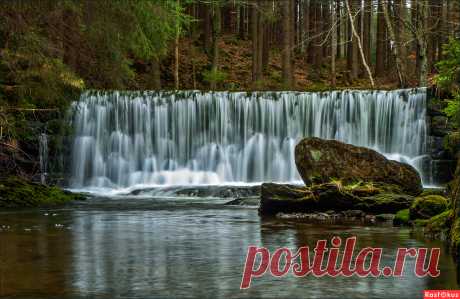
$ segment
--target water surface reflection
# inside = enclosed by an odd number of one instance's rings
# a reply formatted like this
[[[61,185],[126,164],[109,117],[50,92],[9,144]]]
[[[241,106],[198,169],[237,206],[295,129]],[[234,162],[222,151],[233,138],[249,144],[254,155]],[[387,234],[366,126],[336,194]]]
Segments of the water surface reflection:
[[[126,200],[100,200],[53,210],[2,212],[0,218],[0,296],[73,298],[95,296],[104,298],[123,297],[194,297],[251,298],[255,297],[278,298],[290,297],[323,298],[419,298],[423,289],[453,289],[458,288],[455,264],[446,251],[442,252],[440,264],[441,277],[420,279],[411,272],[411,265],[407,264],[406,272],[403,278],[299,278],[288,276],[277,279],[267,276],[253,280],[252,288],[244,291],[239,290],[243,266],[248,245],[266,246],[271,249],[282,246],[293,248],[306,245],[314,246],[318,239],[329,239],[337,234],[343,237],[358,235],[359,247],[371,246],[384,247],[384,264],[390,264],[397,247],[443,247],[441,243],[424,241],[411,235],[409,230],[378,226],[368,227],[357,225],[317,225],[271,219],[260,220],[256,209],[224,206],[221,201],[166,200],[132,199]]]

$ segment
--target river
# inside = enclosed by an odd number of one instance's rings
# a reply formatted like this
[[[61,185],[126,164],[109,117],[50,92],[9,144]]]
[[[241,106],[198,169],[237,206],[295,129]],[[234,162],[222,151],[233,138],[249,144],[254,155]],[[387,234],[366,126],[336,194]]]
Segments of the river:
[[[228,200],[216,198],[127,197],[120,196],[110,198],[94,197],[84,202],[75,203],[54,209],[30,209],[0,212],[0,297],[67,298],[151,298],[155,297],[232,298],[340,298],[422,298],[422,289],[458,289],[456,266],[445,246],[440,241],[429,241],[412,233],[409,229],[395,228],[388,224],[364,225],[359,223],[343,224],[311,224],[301,221],[259,218],[256,207],[244,206],[230,206],[223,204]],[[296,278],[292,275],[276,278],[266,275],[260,278],[254,278],[251,287],[246,290],[239,290],[248,245],[264,246],[273,249],[277,247],[289,247],[293,249],[307,245],[313,247],[318,239],[329,239],[335,236],[357,236],[359,248],[370,246],[384,248],[382,264],[392,264],[397,247],[438,247],[442,248],[439,268],[442,274],[436,278],[417,278],[413,272],[414,260],[408,259],[403,278],[311,277]]]

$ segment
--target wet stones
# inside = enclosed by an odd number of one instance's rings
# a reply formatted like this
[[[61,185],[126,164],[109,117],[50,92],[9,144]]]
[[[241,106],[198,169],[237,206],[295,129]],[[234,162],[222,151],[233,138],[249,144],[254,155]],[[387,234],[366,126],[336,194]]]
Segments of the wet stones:
[[[298,143],[295,149],[295,162],[300,175],[307,186],[316,183],[326,183],[334,180],[338,180],[343,184],[347,184],[359,182],[367,182],[389,184],[399,186],[404,193],[415,196],[422,192],[422,188],[421,179],[417,171],[411,166],[407,164],[389,160],[379,153],[373,150],[366,148],[343,143],[335,140],[326,140],[318,138],[305,138]]]

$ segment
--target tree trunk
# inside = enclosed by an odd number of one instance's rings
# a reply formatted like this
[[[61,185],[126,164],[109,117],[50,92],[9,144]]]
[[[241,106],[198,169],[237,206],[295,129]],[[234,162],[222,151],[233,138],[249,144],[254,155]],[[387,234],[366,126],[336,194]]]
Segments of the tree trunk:
[[[378,5],[377,28],[377,33],[376,56],[376,76],[379,77],[385,75],[385,63],[386,53],[385,20],[383,13],[383,5],[385,5],[382,0],[378,0]]]
[[[263,40],[262,51],[262,73],[266,72],[268,68],[269,61],[271,34],[271,24],[265,24],[264,26],[265,28]]]
[[[365,56],[359,34],[358,33],[354,25],[354,22],[352,14],[350,7],[349,2],[346,0],[346,5],[351,27],[352,32],[357,41],[357,45],[358,45],[361,56],[362,62],[367,71],[372,88],[373,87],[375,86],[371,71],[366,61]]]
[[[310,9],[310,4],[311,0],[304,0],[304,5],[303,3],[304,9],[304,38],[303,43],[306,50],[308,52],[310,43],[310,40],[309,40],[311,36],[310,29],[310,21],[311,23],[310,16],[311,16]],[[308,58],[308,53],[307,53],[306,57]]]
[[[308,63],[312,64],[315,60],[315,45],[314,45],[316,41],[314,37],[316,34],[316,12],[315,8],[317,4],[316,5],[316,0],[310,0],[308,5],[310,6],[308,7],[309,13],[308,34],[309,36],[308,51],[307,55],[308,59]]]
[[[229,33],[233,33],[234,31],[234,19],[233,15],[235,7],[234,4],[229,2],[224,6],[223,6],[221,10],[222,20],[221,28],[222,26],[222,32]]]
[[[180,29],[180,25],[176,23],[176,30],[174,46],[175,59],[174,68],[174,77],[175,89],[178,90],[179,88],[179,45]],[[176,7],[176,13],[179,14],[178,10],[180,5],[180,1],[178,0],[177,0]]]
[[[349,16],[351,37],[350,52],[350,59],[351,59],[349,64],[351,68],[350,71],[350,80],[353,81],[357,79],[359,75],[358,52],[358,40],[354,34],[354,30],[358,32],[356,29],[357,23],[357,17],[353,17],[356,13],[356,0],[346,0],[347,9]],[[359,38],[359,33],[358,36]]]
[[[411,12],[412,26],[416,31],[419,25],[419,19],[418,2],[419,0],[411,0]],[[415,71],[417,75],[418,77],[420,73],[420,59],[419,61],[420,52],[419,43],[416,34],[414,36],[414,49],[416,60],[416,69]]]
[[[221,22],[221,13],[220,6],[218,3],[213,5],[213,31],[212,29],[213,35],[213,47],[212,64],[212,68],[213,78],[214,76],[215,77],[219,69],[218,65],[219,63],[219,48],[218,46],[220,38]],[[214,77],[211,81],[211,89],[216,89],[216,82],[215,78]]]
[[[292,89],[293,84],[292,71],[292,51],[291,47],[292,33],[292,21],[291,3],[289,3],[293,0],[286,0],[281,2],[282,8],[282,24],[283,32],[282,55],[282,68],[283,80],[284,88],[288,89]]]
[[[153,88],[156,90],[160,90],[161,88],[161,75],[160,62],[158,58],[153,58],[152,61],[152,74]]]
[[[372,12],[372,0],[364,0],[363,26],[363,49],[365,54],[366,60],[366,61],[370,62],[371,60],[371,34]]]
[[[450,35],[449,24],[448,4],[448,0],[442,0],[441,17],[441,23],[442,21],[440,36],[439,34],[438,54],[439,55],[438,60],[441,60],[443,57],[443,50],[442,48],[443,44],[447,43],[448,39],[447,37]]]
[[[417,3],[417,8],[419,20],[418,21],[419,26],[417,26],[417,40],[419,49],[419,53],[418,57],[420,62],[419,81],[419,86],[426,87],[428,84],[427,78],[428,76],[428,67],[427,46],[428,24],[428,19],[429,11],[428,0],[418,0]]]
[[[203,10],[202,8],[203,18],[203,33],[204,31],[203,39],[203,43],[205,52],[209,55],[209,53],[211,46],[212,34],[211,13],[210,5],[208,4],[202,4]]]
[[[259,59],[258,57],[259,53],[258,49],[259,47],[258,45],[259,41],[258,35],[259,17],[258,9],[257,7],[258,3],[252,3],[251,7],[250,16],[251,21],[250,22],[251,28],[252,50],[252,81],[255,82],[260,79],[259,78],[259,73],[258,75],[259,65],[258,67]]]
[[[314,63],[317,70],[320,70],[323,62],[323,49],[321,36],[319,36],[322,32],[323,24],[324,20],[322,14],[322,4],[318,2],[315,6],[315,35],[319,35],[318,36],[315,40],[315,59]]]
[[[240,6],[239,15],[239,38],[244,40],[247,36],[246,35],[246,8],[245,4],[241,4]]]
[[[387,5],[383,4],[383,11],[384,15],[391,41],[393,41],[393,50],[394,56],[396,63],[397,72],[401,87],[405,88],[406,84],[406,80],[405,76],[406,72],[401,56],[401,51],[399,43],[397,41],[392,21],[391,21]]]
[[[346,32],[346,42],[347,40],[346,47],[347,67],[348,75],[348,79],[351,79],[351,73],[353,61],[352,54],[352,49],[353,45],[352,40],[353,42],[353,36],[351,28],[350,21],[348,17],[348,11],[345,4],[345,15],[347,16],[347,20],[346,25],[347,23]],[[345,0],[344,3],[348,1],[350,0]]]
[[[331,21],[333,28],[332,26],[331,41],[331,85],[334,89],[336,86],[336,63],[337,41],[337,28],[336,24],[337,20],[337,7],[335,7],[334,2],[331,9]]]
[[[334,4],[332,5],[335,5],[337,21],[336,40],[338,44],[336,48],[337,48],[337,55],[336,55],[339,59],[343,57],[342,44],[342,30],[343,26],[341,12],[341,8],[340,6],[341,0],[336,0]]]
[[[258,80],[262,80],[263,78],[263,48],[265,37],[265,29],[264,10],[265,0],[258,0],[259,9],[258,18],[258,22],[257,31],[258,29],[257,38],[257,61],[258,59],[257,66],[257,74]]]
[[[407,63],[407,55],[408,57],[406,42],[408,40],[406,28],[404,22],[406,20],[407,12],[407,0],[399,0],[399,5],[397,11],[398,18],[397,19],[397,27],[396,29],[398,33],[397,36],[397,44],[399,47],[400,51],[399,51],[403,66],[403,70],[402,71],[407,81],[408,76]]]

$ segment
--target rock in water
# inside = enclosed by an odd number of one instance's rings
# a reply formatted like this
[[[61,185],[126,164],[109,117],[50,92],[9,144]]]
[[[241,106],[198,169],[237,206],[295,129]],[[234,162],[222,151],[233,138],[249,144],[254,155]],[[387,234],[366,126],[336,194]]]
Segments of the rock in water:
[[[20,177],[9,176],[11,177],[0,178],[0,210],[4,208],[35,207],[50,206],[54,206],[76,200],[84,200],[85,196],[78,194],[69,192],[61,189],[55,186],[48,186],[32,182]]]
[[[400,186],[402,191],[408,194],[416,196],[423,191],[420,176],[414,168],[407,164],[386,159],[383,155],[373,150],[348,144],[333,140],[326,140],[318,138],[307,138],[300,141],[295,148],[295,160],[297,168],[304,182],[308,185],[315,183],[326,183],[332,180],[339,180],[344,184],[361,181],[368,182],[385,183]]]
[[[414,198],[409,195],[392,193],[389,189],[385,190],[385,186],[361,185],[363,186],[345,186],[335,183],[316,184],[311,186],[300,186],[283,184],[265,183],[261,185],[261,200],[259,208],[260,215],[274,215],[278,213],[301,213],[324,212],[330,210],[338,211],[357,210],[375,214],[393,213],[410,207]]]

